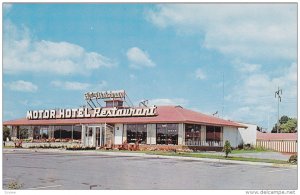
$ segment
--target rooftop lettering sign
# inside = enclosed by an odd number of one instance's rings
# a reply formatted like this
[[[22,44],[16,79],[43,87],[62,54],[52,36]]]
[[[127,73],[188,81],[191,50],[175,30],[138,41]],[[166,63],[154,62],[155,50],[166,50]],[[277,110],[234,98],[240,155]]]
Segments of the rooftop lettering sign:
[[[66,119],[87,118],[95,118],[116,117],[140,117],[157,116],[156,111],[157,109],[154,105],[153,107],[141,108],[115,108],[117,107],[111,108],[96,108],[93,110],[86,108],[69,109],[49,110],[35,110],[27,111],[27,113],[26,118],[30,120],[49,119]]]
[[[85,93],[85,100],[97,99],[101,99],[116,98],[124,98],[125,96],[125,90],[120,90],[116,91],[109,91],[95,92],[91,92]]]

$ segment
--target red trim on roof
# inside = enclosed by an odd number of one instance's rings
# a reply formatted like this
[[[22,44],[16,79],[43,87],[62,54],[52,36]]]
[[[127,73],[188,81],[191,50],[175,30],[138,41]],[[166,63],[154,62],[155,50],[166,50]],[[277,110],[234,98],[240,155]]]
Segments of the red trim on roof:
[[[157,106],[157,116],[149,117],[126,117],[104,118],[95,118],[73,119],[57,119],[35,120],[29,120],[25,118],[15,120],[7,121],[2,124],[7,125],[57,125],[78,124],[88,124],[111,123],[122,123],[126,124],[131,123],[192,123],[212,125],[223,126],[239,127],[244,128],[248,127],[232,121],[225,120],[190,110],[177,106]]]
[[[296,133],[264,133],[257,131],[257,140],[297,140],[298,138],[298,134]]]

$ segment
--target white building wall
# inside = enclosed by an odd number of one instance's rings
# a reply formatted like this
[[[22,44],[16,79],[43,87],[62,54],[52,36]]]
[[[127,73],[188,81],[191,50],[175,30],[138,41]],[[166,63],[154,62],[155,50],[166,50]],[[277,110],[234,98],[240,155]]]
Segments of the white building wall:
[[[246,126],[249,128],[238,128],[239,132],[240,135],[242,140],[243,140],[243,144],[250,144],[254,146],[256,145],[256,137],[257,125],[244,123],[239,123]]]
[[[236,147],[243,142],[242,141],[240,134],[239,136],[239,132],[238,128],[234,127],[225,127],[227,126],[223,127],[223,144],[224,144],[226,140],[230,141],[231,146],[235,148]]]
[[[115,136],[114,143],[117,144],[122,144],[123,130],[123,124],[115,124],[114,130],[115,132],[114,131]]]

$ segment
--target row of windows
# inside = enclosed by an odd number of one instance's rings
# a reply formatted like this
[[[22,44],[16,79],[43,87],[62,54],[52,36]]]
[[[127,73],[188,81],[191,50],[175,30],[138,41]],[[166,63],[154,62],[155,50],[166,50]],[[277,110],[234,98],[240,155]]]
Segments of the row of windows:
[[[170,144],[174,145],[178,145],[178,124],[156,124],[156,143],[159,144],[170,145]],[[139,143],[146,144],[147,140],[147,126],[144,124],[128,124],[127,127],[127,143],[134,143],[138,142]],[[201,125],[191,124],[185,124],[185,142],[189,145],[198,145],[201,140]],[[216,142],[222,141],[223,132],[221,127],[213,126],[206,126],[206,141],[218,141]]]
[[[188,145],[200,145],[204,144],[203,141],[206,142],[218,142],[222,141],[223,136],[223,132],[222,127],[214,126],[206,126],[206,139],[202,141],[201,140],[201,125],[191,124],[186,124],[185,127],[185,144]]]
[[[51,138],[60,139],[71,139],[80,140],[81,136],[82,126],[68,125],[62,126],[20,126],[17,137],[21,139],[26,139],[31,136],[29,135],[31,131],[33,139],[47,139]],[[166,145],[178,145],[178,124],[156,124],[156,143]],[[127,143],[135,143],[137,142],[143,144],[147,143],[147,124],[127,124]],[[201,140],[201,125],[191,124],[185,124],[185,144],[190,145],[198,144]],[[223,132],[221,127],[213,126],[206,126],[206,141],[222,141]],[[92,136],[92,131],[90,131],[90,136]]]
[[[17,137],[21,139],[26,139],[32,136],[34,140],[35,139],[52,139],[50,138],[59,139],[71,139],[80,140],[81,136],[82,126],[69,125],[65,125],[63,126],[21,126],[19,127],[19,131],[17,131]]]
[[[191,141],[200,141],[201,139],[201,125],[191,124],[186,124],[185,129],[185,140],[186,142]],[[222,127],[214,126],[206,126],[206,141],[222,141],[223,134]]]

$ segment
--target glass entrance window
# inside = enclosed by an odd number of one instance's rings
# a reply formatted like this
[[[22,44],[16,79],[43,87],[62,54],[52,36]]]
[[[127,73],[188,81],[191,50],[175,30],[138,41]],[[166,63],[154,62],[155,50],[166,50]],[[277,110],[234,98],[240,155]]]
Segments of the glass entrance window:
[[[71,139],[72,139],[72,125],[65,125],[61,126],[54,126],[54,138],[57,139],[63,139],[63,141],[67,141]]]
[[[170,145],[170,144],[174,145],[178,145],[178,124],[158,124],[156,125],[157,133],[157,137],[156,135],[157,141],[156,139],[157,144],[161,144]]]
[[[48,139],[49,137],[48,131],[48,127],[46,126],[47,127],[42,126],[41,128],[40,126],[40,135],[42,139]]]
[[[76,140],[80,140],[81,139],[82,127],[81,125],[76,126],[78,125],[74,126],[73,127],[73,139]]]
[[[206,141],[214,141],[218,142],[222,141],[223,137],[223,131],[222,127],[214,126],[206,126]]]
[[[193,124],[186,124],[185,127],[185,144],[188,145],[201,145],[200,140],[201,142],[201,125]]]
[[[134,143],[138,142],[142,144],[146,144],[147,138],[147,125],[145,124],[128,124],[127,127],[127,142],[130,143]]]
[[[32,127],[28,126],[20,126],[19,129],[18,136],[16,136],[20,139],[28,139],[29,137],[29,129]]]
[[[88,129],[88,136],[92,136],[93,134],[93,129],[94,128],[90,127]]]
[[[40,139],[40,126],[35,126],[33,129],[33,138],[36,139]]]
[[[101,128],[99,127],[95,127],[96,131],[96,140],[97,144],[95,145],[100,146],[102,146],[103,143],[101,143],[101,133],[100,132]]]

